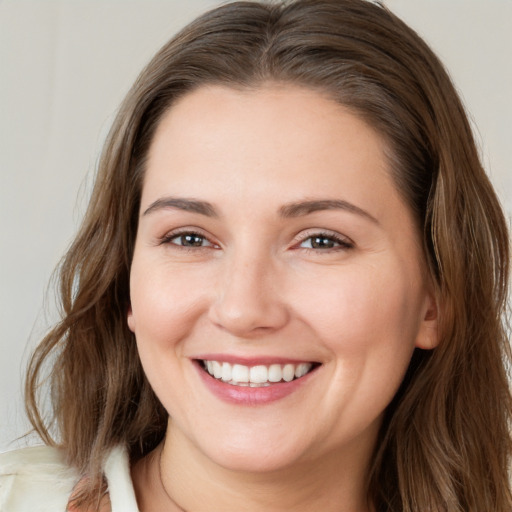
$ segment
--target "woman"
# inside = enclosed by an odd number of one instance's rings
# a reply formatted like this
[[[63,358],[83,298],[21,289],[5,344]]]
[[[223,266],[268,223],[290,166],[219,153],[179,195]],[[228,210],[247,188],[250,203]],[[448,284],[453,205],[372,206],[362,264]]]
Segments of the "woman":
[[[299,0],[279,4],[233,3],[212,11],[188,26],[156,55],[126,96],[105,146],[92,198],[81,229],[61,268],[62,320],[43,341],[33,357],[27,381],[27,406],[33,425],[46,444],[60,449],[37,449],[4,455],[0,467],[6,511],[43,503],[75,510],[300,511],[509,511],[512,503],[508,482],[510,401],[504,361],[510,356],[504,324],[509,262],[507,225],[479,159],[464,110],[443,67],[422,40],[384,7],[361,0]],[[55,420],[59,435],[54,440],[37,404],[36,393],[49,360]],[[30,498],[19,494],[30,485]]]

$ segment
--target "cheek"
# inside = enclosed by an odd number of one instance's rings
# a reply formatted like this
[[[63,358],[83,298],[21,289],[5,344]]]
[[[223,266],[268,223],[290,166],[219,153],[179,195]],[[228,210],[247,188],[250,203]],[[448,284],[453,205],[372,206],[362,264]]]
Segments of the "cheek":
[[[148,344],[168,346],[175,344],[187,334],[191,329],[198,316],[205,310],[207,301],[204,277],[197,273],[189,273],[179,272],[171,269],[162,271],[145,269],[158,269],[157,265],[149,265],[141,269],[134,263],[130,281],[131,311],[132,321],[138,344],[142,346]]]
[[[130,281],[131,309],[131,317],[139,355],[144,371],[153,389],[170,415],[183,415],[182,404],[192,403],[191,386],[175,386],[171,383],[183,383],[186,379],[181,362],[185,346],[183,342],[197,326],[197,320],[205,309],[204,286],[200,285],[201,277],[195,278],[193,274],[162,269],[156,264],[142,265],[134,259]]]
[[[341,349],[351,352],[363,352],[368,349],[380,346],[383,350],[405,344],[413,346],[419,319],[420,293],[417,285],[411,283],[397,272],[378,272],[370,267],[356,267],[345,272],[341,271],[336,275],[331,275],[329,280],[317,279],[314,284],[306,281],[302,290],[295,293],[297,304],[307,321],[333,349]]]
[[[380,416],[398,390],[411,358],[420,321],[421,287],[409,281],[407,276],[392,272],[380,273],[367,266],[354,272],[348,271],[321,287],[317,287],[317,293],[297,293],[301,298],[300,307],[307,325],[313,330],[315,337],[332,354],[331,385],[323,400],[327,414],[347,420],[335,424],[352,426],[353,433],[365,428]]]

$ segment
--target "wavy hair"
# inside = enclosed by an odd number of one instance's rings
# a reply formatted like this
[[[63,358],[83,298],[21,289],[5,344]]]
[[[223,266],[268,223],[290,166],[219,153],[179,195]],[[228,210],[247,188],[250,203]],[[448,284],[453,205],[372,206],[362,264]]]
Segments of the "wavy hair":
[[[211,11],[194,21],[162,48],[139,76],[122,104],[104,146],[90,203],[80,230],[61,264],[59,277],[62,318],[37,348],[30,363],[26,384],[27,411],[35,429],[46,443],[62,445],[69,461],[93,482],[82,497],[90,502],[101,481],[101,460],[107,449],[119,443],[126,445],[133,461],[145,455],[163,439],[168,415],[146,381],[126,319],[129,306],[129,276],[147,153],[159,120],[178,98],[207,83],[250,89],[271,82],[299,85],[323,92],[372,125],[386,139],[392,172],[397,187],[417,219],[430,276],[436,288],[441,319],[439,346],[431,351],[416,350],[402,386],[386,412],[368,480],[368,497],[379,512],[510,512],[512,504],[507,472],[511,450],[510,423],[512,406],[506,370],[510,357],[505,319],[509,273],[509,242],[507,224],[497,198],[483,169],[465,111],[445,69],[422,39],[383,5],[365,0],[297,0],[270,3],[234,2]],[[55,441],[38,404],[38,391],[43,382],[48,361],[54,420],[59,435]]]

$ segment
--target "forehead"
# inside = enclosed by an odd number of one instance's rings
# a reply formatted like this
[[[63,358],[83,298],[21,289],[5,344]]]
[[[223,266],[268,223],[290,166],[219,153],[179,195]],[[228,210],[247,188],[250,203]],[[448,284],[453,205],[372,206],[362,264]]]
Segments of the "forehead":
[[[273,170],[273,179],[292,187],[296,185],[318,185],[319,172],[323,171],[324,182],[343,173],[346,178],[357,173],[359,181],[370,185],[378,175],[390,176],[386,144],[381,136],[364,121],[339,104],[317,91],[289,85],[270,84],[256,89],[235,89],[218,86],[203,87],[182,97],[163,117],[157,129],[150,148],[147,169],[149,178],[154,174],[171,176],[176,180],[192,180],[199,173],[205,181],[213,177],[219,182],[226,178],[237,181],[257,180],[259,172]]]

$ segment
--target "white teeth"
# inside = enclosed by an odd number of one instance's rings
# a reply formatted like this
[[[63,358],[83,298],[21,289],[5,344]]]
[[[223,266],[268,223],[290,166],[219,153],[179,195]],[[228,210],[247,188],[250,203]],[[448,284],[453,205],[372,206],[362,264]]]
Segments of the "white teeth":
[[[225,362],[223,363],[222,364],[222,372],[221,379],[226,382],[227,382],[231,381],[232,377],[232,367],[229,363]]]
[[[289,382],[297,378],[301,378],[311,370],[313,365],[310,363],[301,363],[296,365],[290,363],[283,365],[278,364],[264,365],[248,366],[237,364],[232,365],[226,362],[212,361],[203,361],[204,367],[209,374],[216,378],[233,385],[256,387],[261,387],[284,381]]]
[[[298,365],[295,369],[295,378],[299,378],[307,374],[311,367],[312,366],[308,363],[303,363]]]
[[[218,379],[222,377],[222,366],[219,362],[215,361],[212,361],[213,369],[213,376]]]
[[[289,382],[293,380],[295,376],[295,366],[291,364],[286,364],[283,369],[283,379],[287,382]]]
[[[282,379],[282,372],[281,365],[277,364],[273,364],[269,366],[268,375],[268,380],[271,382],[280,382]]]
[[[258,384],[263,383],[268,381],[268,372],[267,367],[262,365],[257,365],[259,366],[254,366],[250,368],[250,382]]]
[[[232,368],[232,379],[234,382],[241,383],[248,383],[249,381],[249,367],[243,365],[235,364]]]

